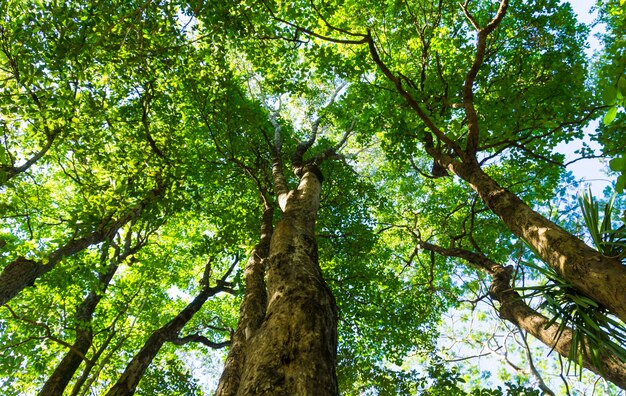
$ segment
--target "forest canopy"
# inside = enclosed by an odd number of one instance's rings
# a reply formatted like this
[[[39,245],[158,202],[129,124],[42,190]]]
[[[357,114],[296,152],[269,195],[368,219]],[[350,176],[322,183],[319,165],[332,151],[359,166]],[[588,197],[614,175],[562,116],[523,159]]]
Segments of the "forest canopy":
[[[587,42],[591,27],[580,23],[569,2],[553,0],[487,0],[307,1],[101,0],[96,1],[8,0],[0,6],[0,387],[5,395],[409,395],[553,395],[622,394],[626,388],[626,240],[623,191],[626,186],[626,5],[623,0],[598,1],[594,7],[602,46],[591,55]],[[602,194],[569,171],[572,163],[594,159],[605,162],[611,183]]]

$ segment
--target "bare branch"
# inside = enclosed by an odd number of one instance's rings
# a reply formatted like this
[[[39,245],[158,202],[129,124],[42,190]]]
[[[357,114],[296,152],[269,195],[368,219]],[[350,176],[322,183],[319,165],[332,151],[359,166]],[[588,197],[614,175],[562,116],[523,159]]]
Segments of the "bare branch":
[[[528,344],[527,339],[526,332],[517,324],[515,324],[519,331],[520,336],[522,339],[524,348],[528,359],[530,371],[537,381],[539,388],[546,394],[550,396],[555,396],[554,392],[547,386],[538,370],[537,369],[534,364],[532,355],[531,350]]]
[[[281,211],[285,209],[287,198],[289,191],[284,173],[281,154],[282,150],[282,143],[281,126],[277,121],[278,109],[270,117],[270,121],[274,127],[274,144],[272,156],[272,176],[274,183],[275,194],[276,194]]]
[[[192,342],[197,342],[205,345],[210,348],[215,349],[220,349],[226,347],[230,345],[230,340],[225,341],[221,342],[214,342],[203,336],[197,333],[193,333],[184,337],[179,337],[170,341],[176,345],[183,345]]]
[[[481,31],[480,27],[475,19],[469,12],[467,8],[468,4],[469,4],[469,0],[466,0],[464,4],[460,4],[460,6],[464,13],[466,17],[470,22],[472,26],[477,30],[475,31]]]

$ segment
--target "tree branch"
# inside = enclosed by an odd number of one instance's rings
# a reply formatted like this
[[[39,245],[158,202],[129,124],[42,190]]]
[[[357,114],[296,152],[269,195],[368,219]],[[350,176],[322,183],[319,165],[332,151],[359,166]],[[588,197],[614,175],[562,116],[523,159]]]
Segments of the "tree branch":
[[[419,247],[449,257],[457,257],[466,261],[474,267],[491,275],[492,279],[490,294],[494,299],[500,302],[499,315],[504,319],[525,330],[547,346],[555,350],[564,357],[568,358],[573,335],[572,328],[565,328],[557,341],[557,336],[559,329],[559,323],[554,323],[546,327],[550,320],[527,305],[518,293],[511,288],[511,280],[513,273],[513,266],[505,267],[491,260],[485,256],[463,249],[455,249],[445,248],[425,242],[419,241]],[[579,351],[582,355],[582,366],[598,374],[622,388],[626,389],[626,365],[608,351],[603,360],[604,367],[596,367],[589,358],[590,352]],[[588,344],[587,340],[584,344]]]
[[[191,342],[196,342],[201,343],[212,349],[220,349],[226,347],[230,345],[230,340],[225,341],[221,342],[214,342],[203,336],[197,333],[193,333],[184,337],[179,337],[170,341],[176,345],[184,345]]]
[[[458,144],[446,136],[444,132],[439,129],[430,118],[411,94],[404,89],[401,78],[397,77],[393,73],[381,59],[373,39],[369,30],[366,39],[371,56],[373,60],[387,79],[394,83],[396,89],[409,105],[417,114],[424,123],[435,135],[439,139],[447,146],[454,150],[454,152],[462,158],[464,157],[464,153],[458,145]]]
[[[488,25],[482,29],[478,29],[478,25],[468,12],[466,7],[468,2],[466,1],[462,8],[468,18],[472,24],[478,31],[475,57],[472,65],[466,76],[463,91],[463,102],[468,122],[468,134],[466,152],[469,158],[475,158],[479,139],[479,132],[478,119],[473,100],[473,85],[480,69],[484,61],[488,35],[499,25],[505,14],[508,6],[508,0],[501,0],[499,8],[496,15]]]

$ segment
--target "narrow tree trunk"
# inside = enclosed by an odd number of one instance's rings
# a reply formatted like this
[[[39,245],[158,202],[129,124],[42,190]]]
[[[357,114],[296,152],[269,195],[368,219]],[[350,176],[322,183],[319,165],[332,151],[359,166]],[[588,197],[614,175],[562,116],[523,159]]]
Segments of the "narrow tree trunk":
[[[104,295],[108,286],[118,267],[119,260],[123,260],[126,256],[133,252],[129,251],[122,257],[116,258],[112,258],[106,272],[99,274],[99,283],[103,290],[92,290],[79,306],[76,311],[76,338],[73,344],[73,348],[66,354],[44,385],[39,393],[39,396],[47,396],[62,395],[67,385],[72,378],[92,345],[93,335],[91,323],[93,315],[98,304]]]
[[[246,264],[244,273],[245,279],[245,294],[241,304],[237,329],[233,335],[229,352],[215,396],[236,395],[240,382],[244,364],[246,359],[246,339],[257,330],[263,322],[267,306],[267,295],[264,278],[265,274],[265,267],[268,258],[273,227],[273,207],[267,207],[264,211],[261,227],[261,234],[259,243],[254,247]]]
[[[322,276],[318,261],[315,233],[315,223],[320,197],[321,185],[319,169],[314,166],[307,166],[304,170],[297,190],[290,191],[281,203],[282,215],[271,238],[267,278],[268,302],[263,321],[256,331],[249,331],[246,335],[245,357],[240,382],[236,389],[220,384],[220,389],[229,389],[229,393],[222,392],[217,395],[286,395],[313,396],[338,395],[338,389],[335,370],[337,339],[337,313],[334,299]],[[230,379],[222,377],[223,382]]]
[[[143,375],[158,353],[165,342],[173,341],[177,338],[179,333],[188,322],[202,307],[208,298],[220,292],[228,290],[224,287],[225,278],[231,274],[229,270],[216,287],[209,287],[208,270],[209,263],[205,272],[204,283],[201,291],[178,315],[163,326],[152,333],[139,352],[135,355],[113,387],[107,392],[106,396],[129,396],[133,395]]]
[[[504,223],[513,233],[534,248],[545,262],[578,289],[608,309],[626,323],[626,294],[623,289],[626,282],[626,266],[616,259],[607,257],[587,245],[577,237],[567,232],[532,209],[514,194],[500,186],[476,164],[461,163],[457,161],[450,161],[447,165],[456,174],[469,183],[485,203]]]
[[[86,362],[84,369],[79,378],[75,382],[69,395],[72,396],[77,396],[83,386],[87,380],[91,371],[100,357],[108,347],[114,337],[115,333],[116,332],[112,331],[95,353],[92,355],[90,360]]]

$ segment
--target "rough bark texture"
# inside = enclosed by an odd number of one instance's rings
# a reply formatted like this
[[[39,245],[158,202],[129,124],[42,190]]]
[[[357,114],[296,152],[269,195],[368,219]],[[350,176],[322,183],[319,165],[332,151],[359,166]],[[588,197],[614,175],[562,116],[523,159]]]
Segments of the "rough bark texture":
[[[236,395],[238,390],[246,357],[246,341],[249,335],[253,334],[262,324],[267,306],[267,295],[264,278],[265,274],[265,267],[269,254],[271,237],[273,231],[272,224],[274,210],[271,206],[264,210],[260,241],[253,249],[247,262],[244,273],[245,281],[245,294],[240,309],[238,326],[232,338],[230,349],[215,396],[226,395]]]
[[[493,274],[494,281],[490,291],[493,297],[501,303],[499,313],[502,318],[515,324],[532,335],[546,345],[552,348],[564,357],[568,357],[571,345],[573,333],[571,329],[566,328],[557,341],[556,337],[559,326],[557,322],[546,328],[549,319],[534,310],[523,301],[519,294],[511,289],[510,283],[513,267],[500,267]],[[596,367],[590,359],[583,355],[583,366],[610,381],[621,388],[626,390],[626,365],[613,356],[605,356],[602,360],[603,368]]]
[[[338,395],[338,389],[336,377],[337,315],[335,301],[323,278],[318,262],[315,234],[315,222],[320,199],[321,183],[318,177],[319,171],[316,166],[306,166],[302,171],[298,189],[290,191],[281,206],[283,213],[271,238],[267,276],[267,289],[268,301],[262,324],[256,329],[245,331],[245,356],[238,386],[232,387],[220,384],[220,389],[230,392],[218,391],[218,395],[309,395],[313,396]]]
[[[461,163],[457,161],[448,161],[446,164],[450,170],[468,182],[490,209],[501,218],[505,225],[516,235],[531,245],[539,254],[542,259],[578,289],[608,309],[626,323],[626,294],[623,289],[626,282],[626,267],[619,260],[607,257],[587,245],[578,238],[567,232],[532,209],[514,194],[503,188],[476,164]]]
[[[93,338],[93,334],[91,325],[93,314],[97,305],[103,296],[109,283],[118,267],[116,260],[112,260],[106,272],[99,275],[99,282],[103,286],[103,290],[98,292],[94,291],[90,292],[83,302],[78,307],[76,313],[76,338],[73,344],[73,348],[66,354],[44,385],[39,393],[39,396],[45,396],[62,395],[65,389],[86,355],[92,344]]]

